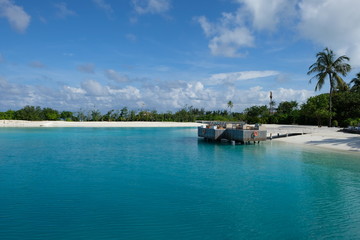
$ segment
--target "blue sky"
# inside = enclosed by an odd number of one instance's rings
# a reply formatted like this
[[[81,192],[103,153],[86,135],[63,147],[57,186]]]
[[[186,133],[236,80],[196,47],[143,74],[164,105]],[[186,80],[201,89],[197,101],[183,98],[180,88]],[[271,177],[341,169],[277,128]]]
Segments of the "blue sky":
[[[71,111],[98,109],[105,111],[126,106],[132,109],[145,109],[163,111],[175,111],[187,105],[211,110],[226,108],[229,99],[234,103],[233,111],[241,111],[250,106],[268,104],[269,91],[273,91],[273,98],[276,103],[289,100],[303,102],[309,97],[316,94],[314,90],[315,84],[309,84],[308,68],[315,60],[315,54],[328,46],[340,55],[345,54],[350,57],[353,70],[345,79],[348,83],[359,70],[360,62],[360,16],[358,12],[360,1],[350,0],[337,1],[333,0],[158,0],[81,0],[73,1],[39,0],[0,0],[0,110],[18,109],[26,105],[33,105]],[[329,88],[326,84],[321,92],[327,92]]]

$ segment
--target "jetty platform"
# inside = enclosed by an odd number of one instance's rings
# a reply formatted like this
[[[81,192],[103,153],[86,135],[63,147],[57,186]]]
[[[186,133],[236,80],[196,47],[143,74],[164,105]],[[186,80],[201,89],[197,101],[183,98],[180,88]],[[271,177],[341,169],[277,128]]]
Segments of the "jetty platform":
[[[259,124],[251,125],[243,123],[214,122],[210,122],[205,125],[198,127],[198,136],[210,141],[220,141],[225,140],[230,141],[236,143],[244,144],[248,144],[252,142],[257,143],[261,141],[266,141],[267,137],[267,129]]]

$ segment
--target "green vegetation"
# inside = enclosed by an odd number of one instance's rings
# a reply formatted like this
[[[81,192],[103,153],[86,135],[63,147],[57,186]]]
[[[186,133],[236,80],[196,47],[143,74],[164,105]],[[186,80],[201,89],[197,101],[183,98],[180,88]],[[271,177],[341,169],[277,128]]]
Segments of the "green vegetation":
[[[302,105],[301,111],[302,117],[303,115],[306,119],[305,123],[306,122],[309,122],[314,123],[315,119],[318,126],[322,126],[323,121],[327,119],[332,115],[330,111],[329,110],[329,104],[327,100],[329,98],[324,94],[313,97],[311,97],[307,100],[306,104]]]
[[[265,105],[261,106],[253,106],[245,109],[244,112],[232,112],[225,110],[206,111],[205,109],[200,109],[187,106],[175,112],[171,112],[159,113],[155,110],[138,110],[140,111],[130,110],[126,107],[119,110],[111,110],[103,114],[98,110],[85,111],[81,110],[77,112],[64,111],[60,112],[50,108],[43,108],[32,106],[27,106],[17,111],[9,110],[5,112],[0,112],[0,119],[9,120],[32,120],[30,121],[43,120],[84,121],[174,121],[179,122],[208,121],[244,121],[248,123],[263,123],[286,124],[323,125],[330,115],[329,106],[329,93],[311,97],[302,105],[295,101],[286,101],[280,102],[275,113],[270,113],[269,107]],[[332,102],[333,100],[332,126],[340,126],[357,125],[360,121],[360,91],[356,92],[350,90],[342,92],[334,92]]]
[[[230,101],[228,101],[227,105],[230,110],[230,114],[231,112],[232,107],[233,109],[233,103],[230,99]]]
[[[84,121],[172,121],[181,122],[206,121],[244,121],[248,123],[298,124],[322,126],[327,119],[329,126],[357,126],[360,122],[360,72],[347,85],[341,77],[347,75],[352,67],[344,61],[349,61],[349,57],[343,56],[336,58],[333,52],[326,47],[323,52],[316,53],[317,61],[309,67],[308,75],[315,73],[317,74],[310,80],[317,79],[315,90],[320,90],[328,78],[330,85],[330,92],[311,97],[304,103],[300,105],[297,101],[286,101],[280,102],[276,109],[276,103],[271,99],[269,106],[252,106],[244,110],[244,112],[231,112],[234,105],[233,101],[227,101],[227,110],[223,110],[207,111],[203,108],[199,109],[191,106],[186,106],[174,113],[169,111],[164,113],[159,113],[155,110],[129,110],[126,106],[118,110],[113,109],[104,114],[96,109],[85,111],[81,109],[77,112],[64,111],[60,112],[50,108],[42,108],[38,106],[26,106],[18,111],[10,110],[4,112],[0,112],[0,119],[9,120],[45,120]]]
[[[321,114],[321,118],[326,115],[329,119],[329,127],[331,127],[332,121],[332,97],[334,89],[342,89],[342,90],[346,89],[346,85],[340,75],[346,76],[349,71],[350,73],[351,67],[349,64],[344,62],[351,60],[346,56],[341,56],[336,58],[332,50],[325,48],[324,51],[317,53],[317,58],[316,62],[309,67],[308,75],[315,73],[318,73],[310,80],[310,84],[312,79],[317,79],[317,83],[314,91],[320,90],[325,82],[325,79],[328,77],[330,85],[329,101],[328,112],[322,110],[318,111],[319,117]]]
[[[351,87],[351,91],[356,92],[360,92],[360,73],[357,73],[356,77],[352,79],[353,80],[349,83],[354,85]]]

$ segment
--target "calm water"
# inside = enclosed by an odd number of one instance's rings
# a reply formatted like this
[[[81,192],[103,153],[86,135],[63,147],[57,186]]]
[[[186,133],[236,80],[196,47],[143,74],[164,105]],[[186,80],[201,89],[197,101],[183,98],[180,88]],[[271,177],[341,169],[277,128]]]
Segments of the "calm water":
[[[0,129],[0,239],[199,239],[360,239],[360,156],[355,154],[342,154],[267,141],[259,145],[235,146],[224,144],[210,144],[197,139],[196,129],[190,128],[102,128],[66,128],[40,129]]]

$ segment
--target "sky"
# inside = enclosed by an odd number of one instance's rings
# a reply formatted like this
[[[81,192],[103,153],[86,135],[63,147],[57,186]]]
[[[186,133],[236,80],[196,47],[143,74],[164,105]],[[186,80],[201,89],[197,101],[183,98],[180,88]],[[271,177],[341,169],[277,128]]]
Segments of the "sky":
[[[316,53],[328,47],[338,55],[349,55],[353,70],[344,80],[348,83],[360,70],[360,1],[354,0],[144,0],[0,0],[0,111],[16,110],[28,105],[73,111],[99,109],[104,112],[125,107],[135,110],[177,111],[187,105],[208,110],[227,109],[227,101],[233,101],[233,111],[241,111],[250,106],[268,104],[270,90],[276,103],[295,100],[300,103],[305,102],[308,97],[330,91],[327,83],[320,92],[314,92],[315,82],[309,83],[311,76],[307,75],[308,67],[316,61]]]

